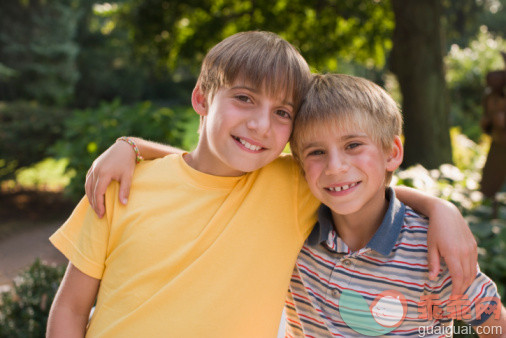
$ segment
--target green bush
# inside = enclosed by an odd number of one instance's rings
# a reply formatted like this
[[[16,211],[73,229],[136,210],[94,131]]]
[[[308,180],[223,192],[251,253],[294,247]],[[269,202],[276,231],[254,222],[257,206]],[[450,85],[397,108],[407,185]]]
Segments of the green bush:
[[[54,155],[70,159],[66,170],[72,170],[76,173],[65,191],[75,200],[79,199],[84,193],[85,176],[94,159],[109,147],[119,137],[123,135],[131,135],[142,136],[155,141],[167,143],[177,147],[181,146],[184,134],[184,124],[187,120],[191,110],[187,108],[172,109],[156,107],[149,102],[140,103],[134,106],[121,105],[119,99],[108,103],[104,102],[97,108],[74,111],[65,121],[62,139],[57,142],[51,150]]]
[[[37,259],[28,269],[15,279],[13,290],[1,294],[0,303],[0,337],[20,338],[45,337],[46,326],[50,307],[64,273],[65,266],[55,267],[49,266],[42,263]]]
[[[63,121],[67,114],[65,110],[60,108],[50,107],[40,105],[34,102],[14,102],[12,103],[0,103],[0,181],[11,178],[17,169],[36,163],[47,157],[47,150],[57,139],[61,137]]]

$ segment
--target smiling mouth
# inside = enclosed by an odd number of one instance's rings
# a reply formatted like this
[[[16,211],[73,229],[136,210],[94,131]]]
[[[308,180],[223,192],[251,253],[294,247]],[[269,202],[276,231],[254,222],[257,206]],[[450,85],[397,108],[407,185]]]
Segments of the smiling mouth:
[[[234,139],[246,148],[252,151],[259,151],[266,148],[256,145],[254,145],[238,137],[234,136],[232,136]]]
[[[340,186],[329,187],[325,188],[325,189],[329,191],[336,192],[346,191],[356,186],[362,182],[360,181],[349,184]]]

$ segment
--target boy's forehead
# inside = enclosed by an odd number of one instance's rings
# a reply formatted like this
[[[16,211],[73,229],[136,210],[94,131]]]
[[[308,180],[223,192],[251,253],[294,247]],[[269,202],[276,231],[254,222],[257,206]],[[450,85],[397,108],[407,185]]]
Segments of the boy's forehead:
[[[308,123],[301,127],[301,131],[298,135],[300,144],[304,147],[305,145],[316,142],[329,141],[335,141],[355,137],[371,137],[369,130],[359,123],[355,121],[351,121],[342,119],[333,119],[329,121],[317,121]]]

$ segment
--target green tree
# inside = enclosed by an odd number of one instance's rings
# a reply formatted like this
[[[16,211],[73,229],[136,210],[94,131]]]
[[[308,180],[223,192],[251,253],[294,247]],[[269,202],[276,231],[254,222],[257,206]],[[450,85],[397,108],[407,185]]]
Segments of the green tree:
[[[76,86],[76,91],[74,97],[74,106],[85,108],[96,106],[102,101],[110,101],[118,97],[125,103],[131,103],[139,101],[148,82],[146,67],[148,60],[136,59],[133,53],[132,39],[128,38],[128,33],[117,13],[117,5],[108,3],[102,4],[94,4],[90,1],[86,0],[81,6],[82,15],[78,23],[76,41],[79,45],[80,51],[76,61],[80,76]]]
[[[78,46],[74,41],[79,13],[79,1],[54,0],[50,1],[36,0],[13,0],[11,1],[0,1],[0,63],[16,72],[16,76],[6,79],[0,79],[0,99],[34,99],[46,104],[64,104],[71,99],[78,74],[75,64],[75,60],[78,53]]]

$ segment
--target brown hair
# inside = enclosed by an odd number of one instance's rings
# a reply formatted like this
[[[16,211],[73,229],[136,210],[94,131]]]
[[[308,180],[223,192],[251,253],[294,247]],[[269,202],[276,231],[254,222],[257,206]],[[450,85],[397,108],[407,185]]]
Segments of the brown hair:
[[[292,45],[276,34],[263,31],[249,31],[235,34],[225,39],[213,47],[207,54],[203,62],[198,80],[201,91],[211,100],[218,89],[224,86],[230,86],[238,79],[242,79],[246,83],[256,88],[264,88],[266,92],[273,95],[284,94],[292,100],[295,113],[299,108],[311,78],[310,70],[306,61]]]
[[[291,148],[294,155],[301,163],[301,147],[305,139],[317,133],[320,126],[336,126],[336,128],[355,126],[367,133],[374,141],[381,145],[385,152],[392,148],[395,136],[400,136],[402,132],[402,117],[398,105],[384,89],[367,79],[341,74],[314,75],[304,102],[295,118],[294,127],[290,142]],[[387,182],[391,179],[391,174],[387,176]]]

